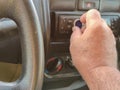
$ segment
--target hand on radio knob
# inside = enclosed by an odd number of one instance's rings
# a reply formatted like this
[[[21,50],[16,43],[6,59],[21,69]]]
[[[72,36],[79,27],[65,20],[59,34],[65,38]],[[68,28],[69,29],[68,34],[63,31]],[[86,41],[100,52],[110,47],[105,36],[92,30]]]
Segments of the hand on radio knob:
[[[88,84],[89,82],[90,77],[92,77],[92,71],[93,73],[95,69],[96,70],[100,68],[108,67],[113,68],[117,68],[117,57],[116,46],[116,42],[113,34],[111,30],[106,23],[101,17],[99,12],[97,10],[93,9],[91,10],[88,11],[88,12],[81,16],[80,21],[86,25],[86,28],[82,29],[81,29],[78,27],[74,26],[73,28],[73,32],[71,36],[70,43],[70,50],[73,62],[75,66],[82,76],[86,81]]]

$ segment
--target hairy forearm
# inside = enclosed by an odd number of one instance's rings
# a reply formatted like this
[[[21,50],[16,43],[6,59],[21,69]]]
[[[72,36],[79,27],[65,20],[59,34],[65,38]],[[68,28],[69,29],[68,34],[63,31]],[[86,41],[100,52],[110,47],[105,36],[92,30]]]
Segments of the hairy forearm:
[[[94,69],[89,73],[85,76],[87,77],[83,77],[88,85],[89,89],[92,90],[120,90],[120,72],[115,68],[104,66],[102,67],[101,67]]]

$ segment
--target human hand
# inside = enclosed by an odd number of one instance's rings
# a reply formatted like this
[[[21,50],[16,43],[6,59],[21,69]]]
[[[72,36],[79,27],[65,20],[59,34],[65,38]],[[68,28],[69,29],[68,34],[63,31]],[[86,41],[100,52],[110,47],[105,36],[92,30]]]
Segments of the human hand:
[[[106,66],[109,67],[117,68],[117,57],[116,46],[116,42],[113,34],[111,30],[106,23],[101,17],[99,12],[97,10],[93,9],[91,10],[88,11],[88,12],[83,15],[82,15],[80,19],[82,23],[86,24],[86,27],[80,30],[78,27],[73,27],[73,32],[71,36],[70,43],[70,50],[73,62],[73,63],[83,77],[84,78],[86,78],[88,74],[89,75],[91,71],[97,68]]]

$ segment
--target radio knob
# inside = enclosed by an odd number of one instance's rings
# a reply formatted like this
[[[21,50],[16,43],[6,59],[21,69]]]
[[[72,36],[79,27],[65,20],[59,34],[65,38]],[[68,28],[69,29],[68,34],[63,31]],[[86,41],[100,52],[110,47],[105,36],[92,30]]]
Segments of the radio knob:
[[[50,58],[47,62],[46,64],[46,68],[45,73],[48,74],[55,74],[61,71],[62,67],[63,67],[63,63],[62,59],[57,57],[52,57],[54,58]]]
[[[78,19],[77,18],[74,22],[74,26],[76,26],[80,28],[81,30],[82,26],[82,22]]]

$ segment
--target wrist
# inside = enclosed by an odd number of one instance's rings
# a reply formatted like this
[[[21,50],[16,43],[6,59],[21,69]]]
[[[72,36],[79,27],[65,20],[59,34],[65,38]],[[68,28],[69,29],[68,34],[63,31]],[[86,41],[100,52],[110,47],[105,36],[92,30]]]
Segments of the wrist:
[[[120,88],[119,86],[120,84],[120,72],[115,68],[107,66],[100,66],[102,67],[98,67],[94,69],[93,69],[87,73],[85,73],[87,74],[83,76],[83,78],[86,82],[88,86],[90,89],[91,90],[117,90],[119,89],[115,89],[115,84],[116,86],[116,88]]]

